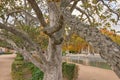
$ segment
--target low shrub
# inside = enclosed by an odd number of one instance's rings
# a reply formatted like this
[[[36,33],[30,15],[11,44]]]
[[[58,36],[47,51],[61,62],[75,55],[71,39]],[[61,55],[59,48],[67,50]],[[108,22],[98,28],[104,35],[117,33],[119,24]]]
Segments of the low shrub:
[[[64,51],[62,51],[62,56],[65,56],[67,53]]]
[[[25,62],[23,57],[22,56],[18,54],[16,58],[15,59],[15,60],[12,65],[12,74],[13,80],[43,80],[44,74],[42,71],[33,64],[30,62]],[[76,80],[77,72],[78,71],[76,65],[74,64],[64,62],[62,65],[62,69],[63,75],[64,80]],[[27,79],[23,76],[26,74],[28,73],[26,72],[30,72],[31,74],[31,78]]]
[[[42,71],[33,64],[30,62],[28,63],[26,64],[28,64],[28,68],[31,70],[32,76],[31,80],[43,80],[44,74]]]
[[[12,68],[12,76],[13,80],[39,80],[43,80],[43,72],[36,67],[30,62],[25,62],[23,57],[21,56],[23,55],[18,54],[17,55],[14,62],[13,61]],[[27,79],[25,78],[25,74],[26,75],[28,74],[26,73],[31,74],[31,78]]]
[[[12,54],[12,52],[6,52],[3,54]]]
[[[16,56],[15,60],[12,65],[12,76],[13,80],[24,80],[23,75],[23,69],[24,61],[20,58],[24,58],[21,56],[17,55],[17,58]]]
[[[12,76],[13,80],[30,80],[32,76],[31,74],[31,70],[27,67],[29,67],[29,63],[24,61],[24,57],[23,59],[22,55],[18,54],[17,55],[14,62],[13,61],[12,68]]]
[[[77,75],[78,71],[78,70],[75,64],[69,63],[64,62],[62,65],[63,78],[66,80],[76,80],[78,73]]]
[[[63,78],[67,80],[76,80],[77,76],[77,72],[78,70],[75,64],[74,64],[63,62],[62,66]],[[43,80],[44,74],[40,69],[36,67],[31,63],[32,76],[32,80]]]
[[[32,80],[43,80],[44,74],[41,70],[36,67],[34,67],[32,74]]]

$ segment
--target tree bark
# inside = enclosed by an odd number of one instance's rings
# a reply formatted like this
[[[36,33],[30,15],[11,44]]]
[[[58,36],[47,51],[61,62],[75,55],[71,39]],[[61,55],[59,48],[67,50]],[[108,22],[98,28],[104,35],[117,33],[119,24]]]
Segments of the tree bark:
[[[48,27],[48,28],[50,32],[50,33],[47,31],[48,34],[47,34],[49,37],[49,41],[47,53],[48,57],[47,55],[48,64],[46,64],[46,69],[45,69],[46,71],[44,73],[44,80],[62,80],[62,49],[61,45],[62,41],[61,40],[63,36],[61,35],[63,34],[62,30],[63,24],[58,21],[61,21],[62,17],[61,19],[61,13],[60,15],[59,9],[54,2],[48,2],[49,10],[50,27]]]
[[[45,73],[44,71],[44,80],[62,80],[62,65],[60,64],[61,65],[53,66],[47,66],[47,69]]]
[[[50,56],[47,56],[48,64],[47,63],[45,69],[46,71],[44,73],[44,80],[62,80],[62,55],[61,51],[62,53],[61,45],[58,45],[54,44],[53,40],[54,41],[53,39],[52,41],[50,37],[49,41],[48,50],[48,55]]]
[[[64,17],[66,21],[65,22],[72,27],[74,27],[75,31],[77,34],[88,42],[89,42],[90,45],[94,47],[94,49],[98,51],[101,57],[106,60],[111,67],[112,69],[118,76],[120,79],[120,46],[114,42],[107,36],[103,35],[98,29],[98,28],[87,25],[86,24],[79,21],[73,16],[68,12],[66,12]]]

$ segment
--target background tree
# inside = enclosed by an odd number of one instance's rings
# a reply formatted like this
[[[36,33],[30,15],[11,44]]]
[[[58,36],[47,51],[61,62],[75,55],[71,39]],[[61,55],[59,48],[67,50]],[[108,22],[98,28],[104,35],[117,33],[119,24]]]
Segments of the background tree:
[[[71,28],[70,32],[71,34],[74,32],[85,40],[97,50],[99,51],[101,56],[108,62],[119,77],[120,77],[120,46],[115,43],[108,37],[102,34],[97,27],[103,27],[107,25],[111,26],[111,22],[116,23],[116,25],[119,20],[119,8],[117,5],[114,9],[111,5],[114,4],[111,2],[115,2],[118,5],[117,0],[87,0],[29,0],[23,2],[22,0],[1,0],[0,11],[1,19],[0,26],[1,30],[0,39],[5,41],[11,45],[14,49],[18,51],[24,56],[25,56],[34,64],[44,72],[44,80],[62,80],[62,56],[61,51],[62,53],[62,47],[61,45],[64,39],[65,27],[67,26]],[[43,28],[41,31],[48,36],[49,40],[48,45],[46,52],[46,53],[43,54],[42,49],[39,43],[39,39],[37,40],[36,36],[37,36],[36,32],[37,32],[36,28],[39,28],[41,25]],[[79,17],[77,17],[71,14],[75,9],[80,12]],[[15,35],[15,37],[18,37],[13,39],[18,39],[17,41],[12,39],[8,35]],[[7,32],[8,36],[3,33],[4,29]],[[116,18],[112,17],[112,13],[116,15]],[[30,32],[25,30],[30,28]],[[23,24],[24,25],[22,29],[20,28]],[[45,22],[47,18],[49,22]],[[34,28],[36,30],[33,32]],[[23,3],[25,2],[25,6]],[[28,16],[30,17],[25,17]]]

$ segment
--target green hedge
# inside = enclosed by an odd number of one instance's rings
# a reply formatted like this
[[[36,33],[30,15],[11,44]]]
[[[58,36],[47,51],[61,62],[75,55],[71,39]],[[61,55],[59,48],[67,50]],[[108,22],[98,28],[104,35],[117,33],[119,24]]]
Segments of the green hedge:
[[[64,62],[62,65],[63,78],[67,79],[68,80],[75,80],[77,75],[77,71],[79,71],[75,69],[77,68],[75,64],[69,63]]]
[[[12,76],[13,80],[25,80],[23,76],[23,69],[24,65],[23,67],[24,63],[23,58],[21,55],[17,55],[17,58],[16,56],[15,60],[12,65]]]
[[[3,54],[12,54],[12,52],[6,52]]]
[[[23,55],[18,54],[17,55],[12,65],[12,76],[13,80],[43,80],[43,74],[44,76],[43,72],[36,67],[30,62],[25,62],[23,57],[21,56]],[[27,79],[23,76],[28,72],[31,72],[31,78],[29,79]],[[27,68],[27,71],[26,70]]]
[[[15,60],[12,65],[12,72],[13,80],[43,80],[44,74],[39,68],[35,67],[32,63],[28,62],[24,62],[23,60],[24,58],[20,55],[18,54],[16,58],[15,59]],[[66,80],[77,80],[75,79],[77,75],[78,74],[76,74],[78,70],[76,70],[76,65],[74,64],[64,62],[62,65],[63,78]],[[31,78],[29,79],[25,79],[24,77],[24,73],[25,75],[24,69],[26,69],[26,67],[28,71],[31,72]]]
[[[30,62],[29,63],[25,63],[27,64],[29,69],[31,70],[32,76],[31,80],[43,80],[44,73],[38,68],[33,64]]]

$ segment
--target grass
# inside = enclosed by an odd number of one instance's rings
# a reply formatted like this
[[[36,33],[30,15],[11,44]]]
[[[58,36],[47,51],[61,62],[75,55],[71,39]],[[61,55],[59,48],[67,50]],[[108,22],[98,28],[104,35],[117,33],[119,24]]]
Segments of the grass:
[[[89,64],[87,65],[100,68],[107,69],[111,70],[111,68],[107,63],[103,62],[89,62]],[[80,61],[76,60],[72,60],[72,62],[79,63],[80,64],[84,64],[83,60],[78,60]]]
[[[111,68],[107,63],[103,62],[90,62],[90,66],[99,67],[100,68],[107,69],[111,70]]]

